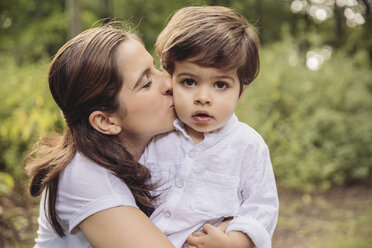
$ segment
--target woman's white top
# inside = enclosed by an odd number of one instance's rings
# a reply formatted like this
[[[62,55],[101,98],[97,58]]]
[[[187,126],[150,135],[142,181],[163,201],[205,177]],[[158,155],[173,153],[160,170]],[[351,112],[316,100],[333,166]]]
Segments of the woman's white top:
[[[66,236],[61,238],[54,232],[45,215],[46,210],[44,205],[45,191],[43,192],[40,205],[40,211],[38,221],[39,227],[37,234],[35,248],[62,248],[71,247],[75,248],[92,247],[78,227],[79,223],[88,217],[100,211],[119,206],[130,206],[137,207],[135,201],[134,197],[126,184],[108,170],[100,166],[77,152],[73,160],[60,175],[56,205],[56,211],[60,220]]]

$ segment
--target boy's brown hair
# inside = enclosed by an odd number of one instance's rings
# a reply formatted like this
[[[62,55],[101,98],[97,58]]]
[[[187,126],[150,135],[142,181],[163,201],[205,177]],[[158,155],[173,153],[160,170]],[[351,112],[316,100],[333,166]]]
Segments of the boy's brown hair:
[[[220,69],[230,69],[237,68],[237,73],[240,81],[241,87],[250,83],[255,79],[259,71],[259,41],[257,36],[252,27],[242,15],[236,11],[226,7],[218,6],[192,6],[179,9],[170,20],[165,28],[159,35],[156,42],[156,51],[161,61],[162,66],[168,73],[173,74],[175,68],[175,62],[180,62],[186,60],[193,62],[201,66],[212,67]]]

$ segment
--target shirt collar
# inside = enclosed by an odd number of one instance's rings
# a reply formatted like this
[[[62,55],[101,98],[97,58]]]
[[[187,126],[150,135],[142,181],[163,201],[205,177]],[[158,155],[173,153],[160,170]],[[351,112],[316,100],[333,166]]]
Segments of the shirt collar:
[[[184,127],[185,125],[180,119],[176,119],[173,124],[175,128],[175,130],[180,131],[185,137],[189,137]]]
[[[227,135],[235,128],[239,121],[238,120],[237,115],[233,114],[227,123],[222,127],[216,130],[210,132],[206,132],[205,135],[205,139],[199,144],[207,143],[212,145]],[[174,122],[174,126],[177,131],[181,132],[183,136],[187,139],[191,140],[190,136],[187,133],[185,129],[185,125],[181,120],[177,119]]]

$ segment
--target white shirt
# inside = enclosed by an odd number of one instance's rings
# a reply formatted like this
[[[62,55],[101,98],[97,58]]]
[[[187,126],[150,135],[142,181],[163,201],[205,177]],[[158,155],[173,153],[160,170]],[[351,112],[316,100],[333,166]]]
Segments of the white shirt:
[[[77,248],[92,247],[82,232],[78,228],[79,223],[88,217],[100,211],[119,206],[132,206],[137,207],[133,196],[126,184],[108,170],[98,165],[77,152],[73,160],[60,175],[56,204],[56,210],[59,217],[66,236],[61,239],[53,230],[45,216],[44,202],[45,190],[43,193],[40,205],[40,211],[38,220],[39,228],[37,232],[38,236],[35,240],[36,241],[35,248],[63,248],[72,247]]]
[[[181,247],[191,233],[200,230],[205,223],[218,224],[225,217],[233,216],[234,218],[229,224],[226,233],[233,230],[245,232],[252,240],[258,248],[266,248],[271,247],[271,240],[277,221],[279,205],[275,180],[267,146],[261,136],[249,126],[238,121],[237,117],[233,115],[226,125],[217,131],[206,133],[203,141],[196,145],[187,134],[180,119],[175,121],[176,131],[155,137],[147,147],[140,161],[150,168],[153,182],[159,182],[161,185],[155,193],[162,193],[158,201],[157,207],[150,218],[157,226],[172,242],[177,247]]]

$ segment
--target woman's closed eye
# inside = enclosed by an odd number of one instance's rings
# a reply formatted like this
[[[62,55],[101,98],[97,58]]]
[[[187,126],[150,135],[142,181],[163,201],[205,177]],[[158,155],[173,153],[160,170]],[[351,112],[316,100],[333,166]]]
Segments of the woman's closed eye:
[[[214,87],[218,89],[219,90],[224,90],[228,88],[229,88],[229,86],[226,82],[220,81],[214,83]]]
[[[196,81],[190,78],[189,78],[182,80],[182,84],[187,87],[192,87],[196,85]]]
[[[142,88],[148,88],[152,85],[152,81],[149,81],[143,85]]]

